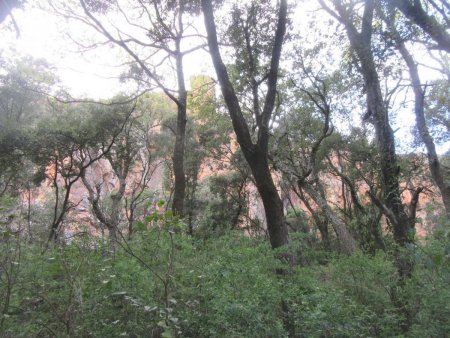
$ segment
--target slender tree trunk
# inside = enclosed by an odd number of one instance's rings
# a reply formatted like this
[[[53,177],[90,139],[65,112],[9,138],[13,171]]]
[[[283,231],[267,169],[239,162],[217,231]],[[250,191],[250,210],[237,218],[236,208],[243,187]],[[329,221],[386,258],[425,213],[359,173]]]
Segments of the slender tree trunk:
[[[132,206],[130,210],[127,219],[128,217],[128,234],[127,236],[129,241],[131,239],[133,234],[134,216],[134,207]]]
[[[184,214],[185,194],[186,186],[186,180],[184,167],[185,139],[187,119],[187,92],[185,86],[183,63],[183,56],[180,50],[180,41],[178,38],[177,43],[177,50],[176,61],[178,88],[177,115],[176,138],[172,158],[175,182],[174,187],[172,209],[173,213],[182,217]]]
[[[298,189],[293,186],[293,190],[296,194],[301,200],[304,204],[312,216],[314,221],[318,228],[320,233],[322,242],[325,250],[331,250],[331,245],[328,228],[329,221],[327,217],[323,217],[322,213],[319,214],[317,210],[312,207],[309,201],[305,195],[301,186],[298,186]]]
[[[121,213],[122,209],[122,200],[125,193],[126,185],[125,177],[121,175],[118,175],[119,179],[119,184],[120,184],[118,192],[112,195],[111,211],[109,219],[107,223],[108,227],[112,248],[118,239],[117,234],[119,230],[120,218]]]
[[[232,229],[236,229],[239,223],[239,219],[240,217],[244,206],[242,202],[242,195],[244,190],[246,186],[246,180],[242,181],[238,188],[238,209],[235,214],[232,220],[231,225]]]
[[[27,218],[28,232],[29,242],[31,243],[33,240],[32,229],[31,210],[31,188],[29,184],[27,187],[28,196],[27,207]]]

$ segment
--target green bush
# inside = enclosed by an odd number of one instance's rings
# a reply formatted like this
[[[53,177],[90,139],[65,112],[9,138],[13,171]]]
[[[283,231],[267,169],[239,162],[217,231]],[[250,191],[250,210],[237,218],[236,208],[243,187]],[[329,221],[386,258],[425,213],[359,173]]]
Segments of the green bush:
[[[340,257],[333,259],[328,265],[298,268],[296,273],[286,285],[284,289],[290,312],[290,319],[291,332],[295,332],[295,336],[306,337],[350,337],[391,336],[397,334],[397,321],[394,308],[389,299],[389,288],[396,283],[396,274],[395,270],[382,254],[370,257],[360,254],[350,257]]]
[[[389,254],[379,252],[372,256],[362,253],[347,257],[320,251],[305,233],[291,238],[291,254],[302,253],[305,264],[290,268],[283,264],[265,240],[246,237],[239,231],[228,232],[222,237],[198,240],[182,233],[183,224],[170,214],[151,214],[138,228],[132,240],[117,245],[114,254],[109,252],[110,244],[86,238],[62,247],[50,247],[45,253],[40,245],[18,242],[14,236],[3,239],[1,247],[0,295],[4,295],[7,288],[5,281],[5,267],[14,267],[17,274],[12,284],[12,292],[8,309],[1,302],[3,319],[0,336],[5,337],[319,337],[445,337],[450,330],[449,251],[448,231],[443,230],[416,247],[414,274],[401,289],[396,269]],[[410,326],[407,332],[402,331],[398,323],[405,320],[409,314]],[[405,311],[399,311],[398,304],[393,301],[393,291],[403,302]],[[20,255],[13,254],[16,243],[20,244]]]

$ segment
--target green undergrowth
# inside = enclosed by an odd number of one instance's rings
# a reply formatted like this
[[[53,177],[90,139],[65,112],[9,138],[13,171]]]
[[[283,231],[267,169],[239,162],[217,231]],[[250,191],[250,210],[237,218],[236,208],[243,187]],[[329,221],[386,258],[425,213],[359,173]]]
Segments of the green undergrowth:
[[[1,337],[355,337],[444,337],[450,332],[449,249],[447,232],[439,233],[420,244],[415,251],[416,269],[400,292],[397,272],[389,256],[381,252],[371,255],[361,253],[348,257],[328,253],[301,236],[292,236],[291,252],[302,252],[303,257],[295,268],[290,268],[277,258],[265,239],[249,238],[237,232],[231,232],[221,237],[212,239],[194,239],[173,228],[161,226],[146,230],[144,226],[130,241],[117,246],[114,253],[110,252],[110,246],[102,241],[85,238],[64,246],[51,248],[42,253],[42,246],[17,241],[16,237],[4,236],[1,245],[0,305],[2,310]],[[399,324],[408,313],[411,320],[408,331],[401,330]],[[402,298],[405,307],[401,312],[393,301],[393,293]]]

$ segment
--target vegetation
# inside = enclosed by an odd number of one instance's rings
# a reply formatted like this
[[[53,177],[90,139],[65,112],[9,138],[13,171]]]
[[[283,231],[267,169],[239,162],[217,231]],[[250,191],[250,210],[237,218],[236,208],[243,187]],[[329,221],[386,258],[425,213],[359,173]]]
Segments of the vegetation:
[[[170,217],[163,217],[156,222],[158,226],[139,230],[130,242],[122,243],[113,256],[105,255],[109,245],[104,241],[85,237],[41,254],[39,246],[19,241],[12,234],[2,233],[2,277],[0,286],[3,314],[1,330],[4,337],[106,337],[227,337],[231,336],[254,337],[264,336],[277,337],[330,337],[405,336],[398,324],[404,319],[392,298],[393,291],[398,287],[399,275],[387,254],[380,251],[373,255],[359,253],[349,257],[337,255],[323,250],[309,235],[292,236],[290,249],[302,253],[301,265],[291,269],[275,258],[267,242],[260,238],[251,238],[231,230],[221,236],[207,239],[188,236],[177,232],[178,221]],[[401,297],[410,300],[407,308],[412,324],[406,336],[444,337],[450,328],[448,275],[450,271],[448,253],[449,234],[442,230],[415,248],[414,257],[416,269],[401,292]],[[274,272],[281,267],[287,269],[287,274],[279,275]]]
[[[88,35],[71,36],[71,43],[88,59],[91,51],[108,50],[121,66],[120,80],[127,90],[104,99],[71,96],[49,62],[28,56],[0,54],[0,337],[447,337],[450,332],[450,204],[448,67],[450,6],[444,0],[376,0],[262,1],[80,0],[50,2],[41,11],[88,31]],[[38,5],[33,1],[0,1],[0,30],[11,26],[20,34],[21,21],[14,18],[17,7],[25,12]],[[188,77],[189,58],[203,56],[211,71]],[[403,125],[408,118],[416,121],[411,131]]]

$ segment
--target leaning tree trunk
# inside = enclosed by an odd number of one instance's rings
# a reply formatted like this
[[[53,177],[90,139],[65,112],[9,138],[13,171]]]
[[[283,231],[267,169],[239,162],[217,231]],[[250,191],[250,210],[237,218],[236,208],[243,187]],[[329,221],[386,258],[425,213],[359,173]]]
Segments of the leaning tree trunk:
[[[407,18],[420,27],[437,43],[437,48],[445,51],[450,53],[450,36],[447,32],[446,27],[442,25],[438,22],[434,16],[428,14],[422,6],[420,0],[415,0],[411,2],[411,0],[392,0],[392,4],[398,8]]]

